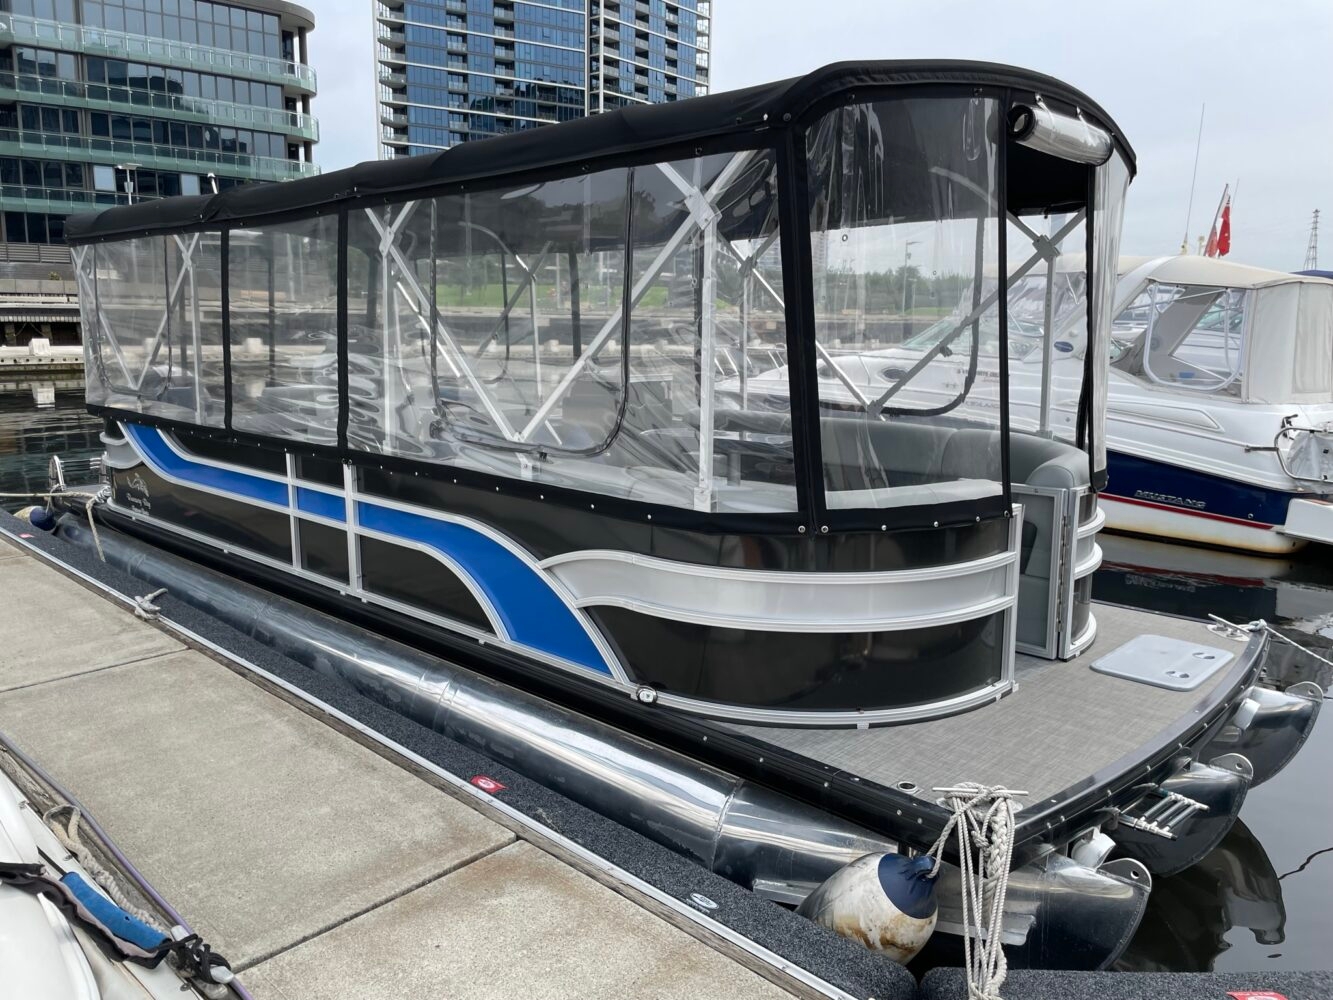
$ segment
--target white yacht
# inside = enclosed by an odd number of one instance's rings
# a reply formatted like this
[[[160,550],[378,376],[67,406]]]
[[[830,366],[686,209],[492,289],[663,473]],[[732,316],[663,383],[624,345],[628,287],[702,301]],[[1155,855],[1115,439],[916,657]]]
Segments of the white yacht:
[[[1288,553],[1310,542],[1333,543],[1333,281],[1318,276],[1285,274],[1204,257],[1179,256],[1151,259],[1122,259],[1112,340],[1113,365],[1108,406],[1109,482],[1101,502],[1111,529],[1264,553]]]

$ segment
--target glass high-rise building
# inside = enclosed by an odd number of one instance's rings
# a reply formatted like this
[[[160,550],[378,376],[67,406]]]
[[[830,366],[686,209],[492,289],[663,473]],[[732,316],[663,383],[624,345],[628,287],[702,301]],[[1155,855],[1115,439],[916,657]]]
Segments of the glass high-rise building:
[[[206,193],[249,180],[281,180],[314,174],[313,148],[318,139],[318,124],[310,112],[316,77],[308,64],[307,37],[314,27],[313,15],[302,7],[275,0],[0,0],[0,241],[9,244],[62,242],[66,215],[148,198]]]
[[[711,0],[373,0],[376,20],[375,59],[377,73],[380,156],[390,158],[447,148],[455,144],[640,103],[657,103],[708,93]]]

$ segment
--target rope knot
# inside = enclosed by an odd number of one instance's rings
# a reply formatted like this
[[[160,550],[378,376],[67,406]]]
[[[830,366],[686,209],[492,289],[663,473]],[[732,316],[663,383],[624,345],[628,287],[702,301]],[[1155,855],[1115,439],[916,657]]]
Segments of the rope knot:
[[[137,596],[133,598],[135,616],[145,621],[154,621],[158,619],[161,609],[155,602],[158,598],[167,593],[167,588],[162,588],[146,596]]]
[[[969,1000],[1001,1000],[999,991],[1007,975],[1007,965],[1002,946],[1003,919],[1013,850],[1016,806],[1013,799],[1029,793],[996,785],[961,782],[953,786],[934,788],[951,814],[931,852],[936,859],[932,874],[937,874],[943,862],[943,852],[952,833],[957,835],[964,930],[964,951]],[[974,950],[972,943],[974,931],[979,943]]]

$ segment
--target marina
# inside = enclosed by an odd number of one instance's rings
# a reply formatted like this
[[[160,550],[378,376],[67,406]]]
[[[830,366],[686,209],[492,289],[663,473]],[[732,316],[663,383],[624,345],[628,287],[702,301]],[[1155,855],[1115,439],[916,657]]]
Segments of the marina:
[[[1146,257],[1122,251],[1121,232],[1141,163],[1129,136],[1094,97],[1056,77],[997,62],[915,60],[837,62],[781,82],[623,106],[506,134],[269,183],[178,184],[122,163],[127,197],[57,222],[0,218],[68,244],[82,347],[6,346],[0,433],[0,629],[0,971],[35,1000],[457,995],[959,998],[1168,995],[1307,1000],[1332,988],[1327,698],[1333,679],[1333,409],[1333,279],[1317,269],[1317,211],[1304,269],[1291,273],[1230,264],[1231,184],[1198,251]],[[294,69],[304,61],[309,12],[285,4],[267,23]],[[312,135],[288,160],[310,166]]]

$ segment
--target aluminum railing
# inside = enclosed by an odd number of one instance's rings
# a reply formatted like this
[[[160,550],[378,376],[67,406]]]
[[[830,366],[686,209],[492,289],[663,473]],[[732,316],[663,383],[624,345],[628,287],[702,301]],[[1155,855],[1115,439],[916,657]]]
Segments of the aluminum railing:
[[[132,59],[139,57],[175,66],[216,71],[253,78],[275,79],[311,92],[316,91],[316,75],[312,67],[289,60],[83,25],[79,25],[15,14],[0,14],[0,44],[19,42],[81,52],[106,53],[117,58]]]

